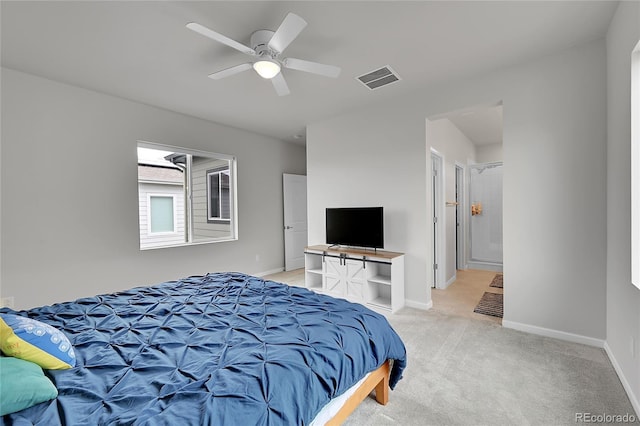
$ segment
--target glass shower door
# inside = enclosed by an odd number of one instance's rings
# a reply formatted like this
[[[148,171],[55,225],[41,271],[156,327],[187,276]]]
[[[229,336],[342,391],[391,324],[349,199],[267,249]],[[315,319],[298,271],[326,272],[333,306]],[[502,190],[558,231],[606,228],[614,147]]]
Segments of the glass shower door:
[[[477,164],[469,166],[470,173],[469,191],[471,208],[470,231],[470,262],[502,265],[503,259],[503,211],[502,207],[503,189],[502,181],[503,167],[501,163],[491,163]]]

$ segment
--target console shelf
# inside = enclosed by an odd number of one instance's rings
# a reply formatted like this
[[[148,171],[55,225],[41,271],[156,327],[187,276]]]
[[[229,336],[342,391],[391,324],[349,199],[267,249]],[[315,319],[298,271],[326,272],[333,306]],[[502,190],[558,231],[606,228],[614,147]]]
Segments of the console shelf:
[[[317,245],[306,247],[305,252],[305,286],[311,290],[328,294],[332,296],[345,298],[351,301],[364,304],[370,307],[395,312],[404,306],[404,253],[376,250],[354,249]]]

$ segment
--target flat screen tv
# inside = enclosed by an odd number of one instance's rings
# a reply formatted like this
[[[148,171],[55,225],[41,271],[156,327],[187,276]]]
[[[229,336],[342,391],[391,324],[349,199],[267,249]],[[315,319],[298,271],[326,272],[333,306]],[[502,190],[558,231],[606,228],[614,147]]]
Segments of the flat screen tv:
[[[330,245],[339,245],[372,248],[384,248],[383,215],[383,207],[352,207],[348,208],[326,208],[326,243]]]

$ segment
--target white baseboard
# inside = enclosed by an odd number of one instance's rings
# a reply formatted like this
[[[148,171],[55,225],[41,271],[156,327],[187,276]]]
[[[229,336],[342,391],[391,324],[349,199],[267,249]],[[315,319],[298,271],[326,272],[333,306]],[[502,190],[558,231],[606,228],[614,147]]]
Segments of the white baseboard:
[[[432,308],[433,307],[433,303],[434,302],[430,301],[427,303],[419,302],[411,300],[405,299],[405,306],[408,307],[423,310],[428,310]]]
[[[498,264],[485,262],[474,261],[470,261],[466,265],[468,269],[472,269],[483,270],[498,272],[503,272],[503,266],[502,264]]]
[[[605,341],[601,339],[598,339],[576,334],[555,330],[531,325],[505,320],[503,318],[502,325],[504,327],[547,337],[556,338],[562,340],[603,348],[604,348]]]
[[[634,393],[632,388],[628,381],[624,375],[622,370],[613,353],[607,342],[605,340],[604,348],[621,382],[634,409],[637,417],[640,417],[640,402],[637,397]]]
[[[449,287],[452,283],[456,281],[457,277],[457,276],[454,272],[454,274],[444,285],[441,289],[445,289]]]
[[[282,268],[277,268],[272,270],[261,272],[250,274],[258,277],[262,277],[268,275],[279,273],[284,271],[284,267],[280,267]]]

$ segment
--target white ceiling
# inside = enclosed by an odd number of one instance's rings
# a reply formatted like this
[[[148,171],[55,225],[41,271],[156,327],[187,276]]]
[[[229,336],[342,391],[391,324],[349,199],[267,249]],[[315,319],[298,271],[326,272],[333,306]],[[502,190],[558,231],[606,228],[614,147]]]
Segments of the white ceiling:
[[[355,1],[248,2],[242,1],[152,2],[148,1],[116,2],[1,1],[2,66],[14,69],[294,142],[301,142],[293,135],[303,134],[306,125],[338,114],[446,81],[486,72],[539,57],[603,37],[618,2],[578,1],[501,2]],[[257,29],[275,29],[290,10],[304,18],[309,24],[283,55],[340,66],[343,71],[337,80],[291,70],[283,71],[292,94],[278,98],[271,84],[249,71],[218,81],[208,79],[209,73],[247,61],[248,56],[184,28],[187,22],[195,21],[246,44],[251,33]],[[403,79],[375,91],[368,90],[354,78],[388,63]]]

